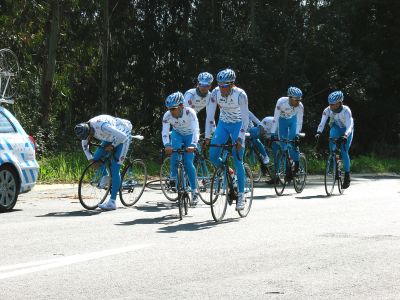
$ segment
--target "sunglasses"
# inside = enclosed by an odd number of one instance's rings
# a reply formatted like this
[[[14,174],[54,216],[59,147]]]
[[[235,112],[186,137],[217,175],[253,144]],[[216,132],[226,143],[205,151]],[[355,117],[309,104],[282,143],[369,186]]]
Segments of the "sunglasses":
[[[177,109],[179,107],[173,107],[168,109],[170,110],[168,111],[172,111],[171,112]]]
[[[303,99],[299,98],[289,97],[294,101],[299,102]]]
[[[223,89],[229,88],[231,85],[232,84],[228,83],[226,84],[218,84],[219,87]]]

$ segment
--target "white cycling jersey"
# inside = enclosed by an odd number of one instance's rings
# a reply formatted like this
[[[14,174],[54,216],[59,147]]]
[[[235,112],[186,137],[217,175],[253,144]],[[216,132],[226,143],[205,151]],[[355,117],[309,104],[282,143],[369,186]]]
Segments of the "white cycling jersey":
[[[260,120],[250,111],[249,112],[249,123],[247,131],[248,131],[252,128],[256,126],[260,126],[261,124]]]
[[[94,130],[94,137],[100,141],[104,141],[109,142],[115,147],[119,145],[128,141],[132,130],[132,126],[131,121],[107,115],[99,115],[89,120],[90,127]],[[89,139],[85,140],[82,140],[82,147],[85,154],[88,160],[93,159],[92,155],[89,150]]]
[[[220,111],[220,115],[219,120],[228,123],[235,123],[242,122],[240,132],[238,137],[244,142],[245,138],[245,134],[247,129],[249,120],[248,99],[246,94],[244,90],[235,86],[231,90],[230,94],[226,97],[222,96],[219,87],[217,87],[212,91],[210,100],[207,106],[207,114],[205,130],[205,138],[209,138],[211,133],[212,127],[214,124],[214,117],[217,105],[218,104]]]
[[[269,138],[271,137],[271,132],[273,124],[274,117],[270,116],[267,116],[269,117],[265,117],[261,122],[262,127],[263,126],[265,134],[266,137]]]
[[[188,107],[183,107],[182,116],[178,118],[173,117],[170,111],[168,111],[164,114],[163,118],[162,135],[162,139],[164,146],[171,144],[169,134],[170,126],[172,126],[175,131],[182,135],[188,135],[192,134],[192,143],[195,147],[197,145],[199,138],[199,125],[196,113],[192,108]]]
[[[324,109],[320,123],[317,130],[319,132],[323,132],[327,119],[330,118],[329,124],[331,128],[333,124],[335,124],[341,128],[346,128],[346,130],[345,135],[348,136],[352,133],[354,125],[354,120],[353,120],[351,111],[349,107],[343,104],[343,108],[340,113],[336,113],[331,110],[329,106],[328,107]]]
[[[297,134],[301,131],[302,127],[303,120],[304,108],[303,104],[300,102],[299,106],[295,107],[290,105],[289,101],[289,97],[282,97],[278,99],[275,109],[273,124],[271,131],[272,134],[275,134],[278,126],[279,120],[279,118],[290,119],[294,116],[297,115],[297,119],[296,134]]]
[[[195,110],[196,114],[197,113],[206,107],[207,103],[208,103],[211,96],[211,94],[208,90],[207,94],[203,97],[198,94],[196,88],[195,88],[188,90],[184,95],[184,105],[185,107],[189,107]]]

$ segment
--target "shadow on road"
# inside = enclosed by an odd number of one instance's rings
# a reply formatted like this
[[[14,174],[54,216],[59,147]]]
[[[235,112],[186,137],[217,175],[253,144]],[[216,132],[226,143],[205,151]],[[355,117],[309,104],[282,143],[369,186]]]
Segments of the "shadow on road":
[[[136,219],[131,221],[127,221],[116,224],[114,225],[121,226],[128,226],[140,224],[171,224],[179,221],[179,219],[178,215],[174,215],[170,214],[165,216],[154,218],[146,218]]]
[[[294,198],[299,199],[305,200],[309,199],[313,199],[320,198],[320,199],[324,198],[328,198],[329,197],[325,194],[320,194],[320,195],[304,196],[298,196]],[[331,195],[334,196],[336,195]]]
[[[152,212],[156,212],[164,210],[177,208],[176,203],[174,202],[166,203],[168,202],[160,202],[146,201],[147,202],[145,203],[149,205],[141,206],[136,206],[136,209],[140,211]]]
[[[103,212],[99,210],[81,210],[79,211],[75,211],[67,212],[69,211],[59,212],[54,212],[43,215],[35,216],[38,217],[71,217],[90,216],[97,215]]]
[[[238,222],[241,218],[231,218],[223,220],[221,222],[217,223],[213,221],[209,220],[209,221],[198,222],[188,223],[180,223],[176,225],[164,226],[166,227],[159,228],[158,232],[161,233],[173,233],[179,231],[197,231],[209,229],[221,224],[226,223]]]

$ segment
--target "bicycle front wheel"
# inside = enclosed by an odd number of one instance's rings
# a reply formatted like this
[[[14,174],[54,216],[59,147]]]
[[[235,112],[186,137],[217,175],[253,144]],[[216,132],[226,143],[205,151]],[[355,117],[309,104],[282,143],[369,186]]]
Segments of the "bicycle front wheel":
[[[165,158],[161,166],[160,175],[160,181],[161,189],[166,198],[171,201],[175,202],[178,198],[179,196],[177,191],[176,182],[173,181],[170,177],[171,172],[170,165],[170,157],[166,157],[168,158]]]
[[[274,188],[277,195],[280,196],[282,195],[284,190],[286,186],[286,179],[287,162],[285,153],[281,151],[278,151],[277,156],[277,160],[275,163],[275,175]]]
[[[212,178],[210,190],[210,195],[211,211],[214,221],[218,222],[222,220],[226,212],[228,201],[228,193],[226,181],[225,168],[220,166],[214,173]]]
[[[252,172],[253,176],[253,181],[255,182],[259,182],[262,176],[262,172],[261,163],[258,158],[254,150],[252,149],[246,149],[245,155],[244,158],[244,162],[247,163]]]
[[[300,153],[299,162],[299,169],[297,175],[294,179],[294,188],[297,193],[301,193],[303,190],[306,184],[307,174],[307,162],[306,157],[304,153]]]
[[[337,169],[336,167],[337,173],[337,177],[339,193],[342,194],[343,194],[344,190],[342,187],[344,179],[344,175],[345,173],[343,169],[343,164],[342,160],[339,160],[337,164]]]
[[[326,163],[325,173],[324,180],[326,194],[329,196],[332,195],[335,185],[337,177],[336,170],[336,161],[334,156],[330,155],[327,160]]]
[[[206,204],[209,205],[210,203],[209,199],[211,183],[212,176],[215,172],[215,168],[211,161],[207,159],[200,159],[198,162],[196,173],[197,177],[197,181],[199,194],[200,199]]]
[[[111,172],[110,168],[108,164],[103,162],[98,168],[99,162],[91,162],[86,168],[83,172],[79,182],[78,190],[78,194],[79,200],[81,204],[85,209],[92,210],[97,208],[100,203],[104,202],[111,188]]]
[[[246,164],[244,164],[245,172],[245,185],[244,190],[245,208],[242,210],[238,210],[240,217],[246,217],[250,211],[253,199],[253,182],[252,173],[250,167]]]
[[[147,179],[147,170],[146,165],[144,161],[140,159],[135,159],[132,163],[128,163],[124,169],[121,176],[121,186],[119,196],[120,194],[120,199],[123,205],[127,206],[131,206],[135,204],[139,200],[143,193],[146,185]]]

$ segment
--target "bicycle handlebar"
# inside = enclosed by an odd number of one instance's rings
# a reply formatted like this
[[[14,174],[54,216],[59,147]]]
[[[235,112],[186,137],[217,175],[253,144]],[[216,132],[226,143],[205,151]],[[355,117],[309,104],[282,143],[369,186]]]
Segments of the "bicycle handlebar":
[[[233,148],[237,146],[237,143],[233,144],[209,144],[209,147],[217,147],[225,149]],[[238,151],[236,151],[236,156],[239,161],[241,161],[241,159],[239,155]]]

